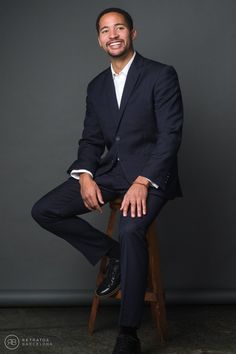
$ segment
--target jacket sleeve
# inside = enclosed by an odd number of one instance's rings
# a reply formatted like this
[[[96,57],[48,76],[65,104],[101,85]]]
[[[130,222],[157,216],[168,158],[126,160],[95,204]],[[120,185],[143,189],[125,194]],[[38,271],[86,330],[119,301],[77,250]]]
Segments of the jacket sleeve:
[[[86,112],[83,129],[82,136],[78,143],[79,144],[77,158],[68,169],[66,173],[70,174],[72,170],[85,169],[90,171],[94,175],[101,157],[104,151],[105,147],[105,143],[103,135],[95,112],[93,106],[90,96],[89,90],[89,86],[88,86],[86,102]]]
[[[165,184],[170,176],[176,161],[177,152],[180,146],[182,133],[183,115],[183,107],[181,94],[177,74],[175,70],[172,66],[165,66],[162,71],[158,80],[156,81],[154,89],[154,110],[157,128],[155,145],[142,171],[141,175],[148,178],[161,187],[165,188]]]

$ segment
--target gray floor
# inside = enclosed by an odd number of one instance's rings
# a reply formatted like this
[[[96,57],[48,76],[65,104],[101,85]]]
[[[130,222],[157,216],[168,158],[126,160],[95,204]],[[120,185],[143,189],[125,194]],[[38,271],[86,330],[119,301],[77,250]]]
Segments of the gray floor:
[[[36,353],[75,354],[111,354],[117,332],[118,306],[102,306],[99,311],[96,327],[93,337],[87,334],[87,324],[90,308],[86,307],[14,308],[0,308],[0,353],[21,353],[32,354]],[[149,307],[145,308],[143,323],[138,333],[141,340],[143,354],[229,354],[236,353],[236,305],[212,306],[171,306],[167,307],[169,330],[169,339],[167,344],[162,348],[159,343],[152,322]],[[5,342],[10,349],[6,349]],[[16,335],[19,339],[11,336]],[[14,349],[18,344],[18,348]]]

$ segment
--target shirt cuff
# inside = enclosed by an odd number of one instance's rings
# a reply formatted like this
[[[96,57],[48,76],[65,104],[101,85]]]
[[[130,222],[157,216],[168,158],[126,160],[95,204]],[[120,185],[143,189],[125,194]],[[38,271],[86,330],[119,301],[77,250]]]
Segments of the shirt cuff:
[[[150,182],[151,186],[157,189],[160,187],[155,183],[151,181],[151,180],[147,178],[148,181]]]
[[[85,169],[81,169],[77,170],[72,170],[70,174],[71,176],[72,177],[78,180],[79,180],[79,174],[82,173],[88,173],[93,179],[93,174],[89,171]]]

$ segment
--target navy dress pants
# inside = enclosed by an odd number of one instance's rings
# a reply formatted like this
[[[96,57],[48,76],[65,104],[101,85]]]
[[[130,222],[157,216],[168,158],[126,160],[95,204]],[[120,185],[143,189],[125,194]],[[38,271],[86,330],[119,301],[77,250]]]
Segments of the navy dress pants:
[[[92,265],[95,265],[118,241],[109,237],[104,233],[95,228],[82,218],[78,216],[90,212],[85,206],[81,197],[79,181],[70,176],[66,181],[56,187],[41,198],[35,203],[32,209],[32,216],[40,226],[65,240],[82,253]],[[147,228],[159,213],[167,200],[161,198],[154,194],[149,193],[147,199],[147,215],[140,217],[131,218],[130,213],[125,217],[120,212],[119,228],[119,244],[121,252],[121,287],[122,295],[119,319],[119,325],[122,326],[140,327],[143,311],[144,301],[144,297],[147,285],[148,265],[148,252],[146,236]],[[124,195],[130,185],[125,178],[119,163],[117,163],[107,174],[95,178],[96,183],[100,186],[104,201],[106,203]]]

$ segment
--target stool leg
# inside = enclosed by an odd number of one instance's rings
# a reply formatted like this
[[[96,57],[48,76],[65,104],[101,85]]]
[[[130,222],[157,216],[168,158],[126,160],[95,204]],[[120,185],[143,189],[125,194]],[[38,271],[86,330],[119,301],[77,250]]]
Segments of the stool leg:
[[[156,302],[151,302],[150,304],[152,313],[155,323],[156,326],[158,330],[158,334],[160,341],[161,344],[165,344],[166,343],[167,335],[167,329],[165,324],[165,318],[163,318],[163,314],[161,310],[161,306]]]
[[[94,331],[95,324],[96,318],[97,313],[100,302],[100,300],[98,296],[94,295],[92,303],[90,315],[89,319],[88,330],[89,334],[92,335]]]

